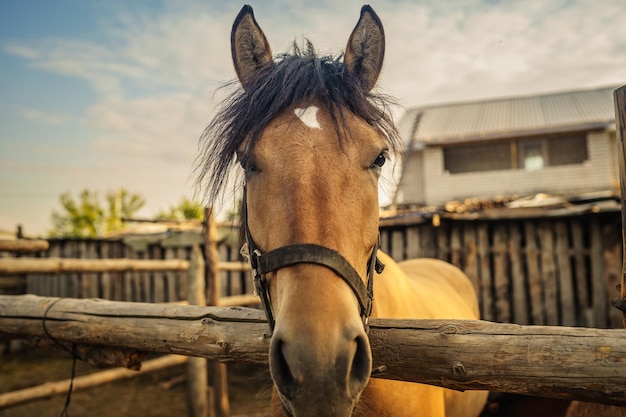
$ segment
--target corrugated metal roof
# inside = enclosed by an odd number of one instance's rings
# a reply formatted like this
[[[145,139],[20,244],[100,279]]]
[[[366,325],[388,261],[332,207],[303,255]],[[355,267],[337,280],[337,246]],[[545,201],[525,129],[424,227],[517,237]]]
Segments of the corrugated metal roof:
[[[613,92],[618,86],[594,89],[563,92],[542,95],[496,99],[417,108],[410,109],[399,123],[404,137],[412,146],[429,145],[507,138],[521,136],[584,130],[602,129],[614,123]]]

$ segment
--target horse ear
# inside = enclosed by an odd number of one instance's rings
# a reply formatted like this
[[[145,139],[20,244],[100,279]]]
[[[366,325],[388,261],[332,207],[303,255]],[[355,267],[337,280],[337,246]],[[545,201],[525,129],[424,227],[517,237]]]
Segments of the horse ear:
[[[272,54],[270,46],[263,32],[255,20],[252,7],[246,4],[241,10],[235,20],[231,33],[231,51],[234,64],[237,75],[244,88],[245,88],[254,75],[258,70],[272,61]]]
[[[374,86],[381,71],[385,49],[385,42],[383,26],[380,20],[374,11],[369,5],[364,5],[361,10],[360,18],[348,41],[344,58],[345,64],[348,70],[360,79],[367,91],[371,90]]]

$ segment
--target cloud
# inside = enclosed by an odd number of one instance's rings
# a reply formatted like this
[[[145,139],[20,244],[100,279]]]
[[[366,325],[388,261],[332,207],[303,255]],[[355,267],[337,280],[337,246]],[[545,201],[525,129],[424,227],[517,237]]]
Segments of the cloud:
[[[53,126],[57,126],[61,125],[67,121],[67,117],[59,113],[50,113],[35,109],[24,108],[20,112],[22,117],[28,120],[37,122]]]
[[[594,1],[561,2],[544,2],[538,1],[493,3],[476,1],[464,3],[454,1],[430,5],[403,3],[393,10],[386,10],[382,17],[387,28],[388,50],[382,82],[406,104],[411,105],[508,95],[526,94],[619,82],[626,78],[622,69],[626,63],[626,27],[621,18],[626,12],[626,4],[618,1],[605,2],[600,9]],[[444,5],[451,11],[443,11]]]
[[[32,48],[27,46],[9,42],[4,45],[3,49],[8,53],[19,57],[31,60],[37,58],[38,54],[36,50]]]
[[[173,182],[168,176],[188,174],[197,150],[197,140],[223,92],[215,88],[234,77],[230,55],[229,30],[239,8],[216,2],[171,2],[161,3],[160,9],[118,8],[113,15],[102,16],[98,40],[63,38],[15,41],[2,45],[6,53],[25,59],[30,67],[85,80],[96,94],[97,100],[78,117],[92,132],[90,150],[106,164],[111,175],[94,179],[101,186],[132,176],[132,183],[139,191],[144,187],[152,193],[180,195],[187,178]],[[380,82],[383,90],[397,97],[404,107],[435,103],[513,95],[622,83],[626,82],[626,27],[623,23],[626,7],[624,0],[606,0],[600,5],[596,0],[500,2],[473,0],[450,0],[443,2],[396,0],[373,6],[385,25],[387,44],[386,58]],[[255,14],[276,53],[284,52],[294,40],[301,41],[305,35],[314,42],[318,51],[338,53],[344,48],[351,30],[356,23],[362,2],[326,0],[314,3],[286,1],[259,2],[255,7]],[[47,113],[29,108],[22,111],[22,117],[53,125],[67,121],[60,113]]]

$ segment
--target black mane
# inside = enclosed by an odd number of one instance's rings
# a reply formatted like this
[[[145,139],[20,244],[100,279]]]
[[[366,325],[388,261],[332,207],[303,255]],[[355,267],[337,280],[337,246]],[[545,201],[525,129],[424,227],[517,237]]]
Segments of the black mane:
[[[341,57],[317,56],[311,43],[306,40],[306,49],[302,50],[294,43],[292,53],[278,56],[273,63],[260,70],[256,76],[248,83],[246,91],[240,88],[223,101],[218,112],[201,137],[201,151],[196,160],[197,183],[211,203],[217,198],[226,182],[237,151],[244,140],[248,139],[246,151],[252,150],[267,124],[293,104],[318,102],[327,107],[340,141],[345,137],[344,109],[348,110],[366,121],[385,135],[392,150],[397,150],[400,141],[388,108],[393,102],[389,97],[366,91],[362,86],[360,80],[347,71]]]

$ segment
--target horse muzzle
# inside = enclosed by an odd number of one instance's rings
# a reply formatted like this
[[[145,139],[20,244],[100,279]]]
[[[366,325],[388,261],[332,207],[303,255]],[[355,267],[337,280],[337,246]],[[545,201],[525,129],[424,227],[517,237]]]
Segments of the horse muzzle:
[[[320,334],[316,337],[302,328],[296,333],[291,335],[287,332],[281,332],[280,324],[273,335],[270,350],[270,368],[271,374],[286,412],[293,417],[317,417],[321,416],[344,417],[350,416],[363,390],[368,383],[371,372],[372,361],[369,340],[362,326],[342,329],[339,337],[324,337]]]

